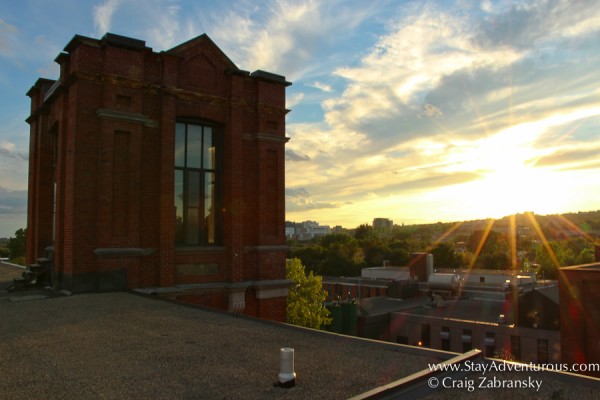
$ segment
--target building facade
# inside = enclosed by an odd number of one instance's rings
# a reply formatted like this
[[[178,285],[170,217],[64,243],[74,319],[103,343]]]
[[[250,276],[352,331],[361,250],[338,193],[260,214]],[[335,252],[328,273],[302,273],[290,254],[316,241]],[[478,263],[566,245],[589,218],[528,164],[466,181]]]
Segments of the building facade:
[[[561,335],[562,358],[564,362],[576,364],[600,364],[600,310],[598,306],[600,302],[600,247],[596,244],[596,263],[562,268],[559,275]],[[600,372],[596,370],[583,373],[600,378]]]
[[[285,115],[285,89],[290,83],[282,76],[262,71],[241,71],[205,34],[166,51],[154,52],[144,41],[108,33],[100,40],[76,35],[56,59],[61,71],[58,80],[39,79],[27,94],[31,99],[29,188],[27,258],[30,263],[50,252],[52,259],[52,284],[57,289],[79,292],[140,288],[175,299],[277,320],[284,320],[288,282],[285,278],[284,177]]]

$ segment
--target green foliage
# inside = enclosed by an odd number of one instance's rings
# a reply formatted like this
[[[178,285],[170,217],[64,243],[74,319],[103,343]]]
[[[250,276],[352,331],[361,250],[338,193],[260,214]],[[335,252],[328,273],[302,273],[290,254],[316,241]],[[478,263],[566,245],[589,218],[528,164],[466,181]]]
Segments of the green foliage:
[[[467,240],[467,247],[470,252],[477,256],[474,260],[474,268],[485,269],[506,269],[511,267],[511,264],[508,240],[505,235],[492,230],[490,231],[476,230],[471,234]]]
[[[462,265],[462,260],[460,256],[454,251],[454,246],[448,243],[439,243],[430,251],[433,256],[434,262],[437,267],[446,268],[459,269]]]
[[[26,229],[20,228],[15,233],[15,237],[10,237],[8,243],[7,248],[9,249],[11,261],[17,263],[24,265],[24,261],[26,249]]]
[[[10,256],[10,252],[8,248],[6,247],[0,247],[0,258],[8,258]]]
[[[322,280],[320,276],[313,275],[312,270],[307,276],[300,260],[296,258],[286,260],[286,277],[295,283],[289,289],[287,304],[287,322],[296,325],[317,329],[322,327],[331,323],[330,312],[325,308],[324,304],[327,294],[322,288]]]
[[[388,255],[388,259],[393,266],[404,266],[409,264],[410,258],[410,246],[408,242],[404,241],[396,241],[391,242],[388,247],[389,251]]]
[[[10,261],[11,263],[20,265],[25,266],[26,264],[26,257],[24,256],[19,256],[15,258],[11,258]]]
[[[300,258],[307,271],[324,276],[359,276],[361,268],[379,266],[387,259],[393,267],[408,265],[411,252],[431,252],[434,256],[435,267],[456,269],[467,266],[480,269],[530,268],[535,265],[540,264],[538,272],[548,279],[557,278],[557,267],[590,263],[595,261],[593,242],[600,234],[600,211],[548,216],[534,216],[529,213],[516,215],[493,221],[484,220],[465,226],[456,223],[395,226],[388,232],[379,231],[366,224],[357,227],[352,236],[347,234],[332,234],[307,242],[291,242],[290,258]],[[455,253],[456,242],[465,242],[466,251]],[[510,232],[511,227],[517,227],[519,233],[515,238],[501,232]],[[542,243],[545,238],[550,244],[552,257]],[[575,237],[578,231],[587,232],[585,237]],[[481,228],[493,222],[490,231]],[[513,239],[517,248],[511,249]],[[444,243],[437,243],[443,237]]]
[[[357,227],[354,234],[355,239],[360,240],[370,239],[378,237],[373,227],[369,225],[365,224],[364,224]]]
[[[577,265],[584,264],[594,263],[596,261],[595,258],[595,253],[593,249],[589,248],[586,248],[582,249],[577,257],[575,264]]]
[[[535,250],[535,259],[539,266],[537,273],[541,275],[546,279],[558,279],[558,269],[559,267],[573,264],[575,258],[571,249],[563,246],[560,242],[553,241],[545,245],[540,243]]]
[[[300,259],[302,263],[305,267],[307,271],[316,273],[319,275],[326,275],[319,272],[320,270],[320,265],[326,257],[326,251],[321,245],[316,244],[309,246],[292,248],[290,252],[290,258],[296,258]]]

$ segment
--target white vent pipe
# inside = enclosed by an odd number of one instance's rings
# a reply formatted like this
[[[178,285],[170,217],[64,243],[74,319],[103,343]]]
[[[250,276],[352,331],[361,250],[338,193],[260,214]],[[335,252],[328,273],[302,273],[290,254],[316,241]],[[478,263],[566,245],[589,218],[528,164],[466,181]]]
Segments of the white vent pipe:
[[[294,348],[280,348],[280,372],[278,376],[279,384],[280,387],[287,387],[287,388],[295,386],[296,380],[296,374],[294,371]]]

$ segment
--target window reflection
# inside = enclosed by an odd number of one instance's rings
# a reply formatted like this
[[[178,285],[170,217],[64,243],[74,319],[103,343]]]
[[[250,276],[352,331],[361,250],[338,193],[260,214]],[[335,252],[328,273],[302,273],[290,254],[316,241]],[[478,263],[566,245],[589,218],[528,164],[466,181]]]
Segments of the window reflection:
[[[178,122],[176,126],[175,151],[174,202],[175,208],[175,241],[177,245],[196,245],[217,244],[218,221],[214,210],[220,209],[217,205],[217,184],[218,180],[217,161],[218,149],[214,127],[190,123]]]

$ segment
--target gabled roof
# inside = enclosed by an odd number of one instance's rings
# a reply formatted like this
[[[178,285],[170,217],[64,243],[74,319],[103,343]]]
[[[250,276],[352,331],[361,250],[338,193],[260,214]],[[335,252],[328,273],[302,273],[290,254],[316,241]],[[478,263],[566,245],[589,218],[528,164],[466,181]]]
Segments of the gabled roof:
[[[229,58],[210,38],[207,34],[203,34],[199,36],[189,40],[170,49],[165,52],[167,53],[177,55],[183,54],[183,53],[191,48],[201,45],[206,43],[213,48],[231,69],[236,70],[240,70]]]
[[[536,287],[533,291],[537,292],[547,298],[553,302],[557,304],[559,304],[559,290],[558,285],[554,285],[546,286],[542,286]]]

